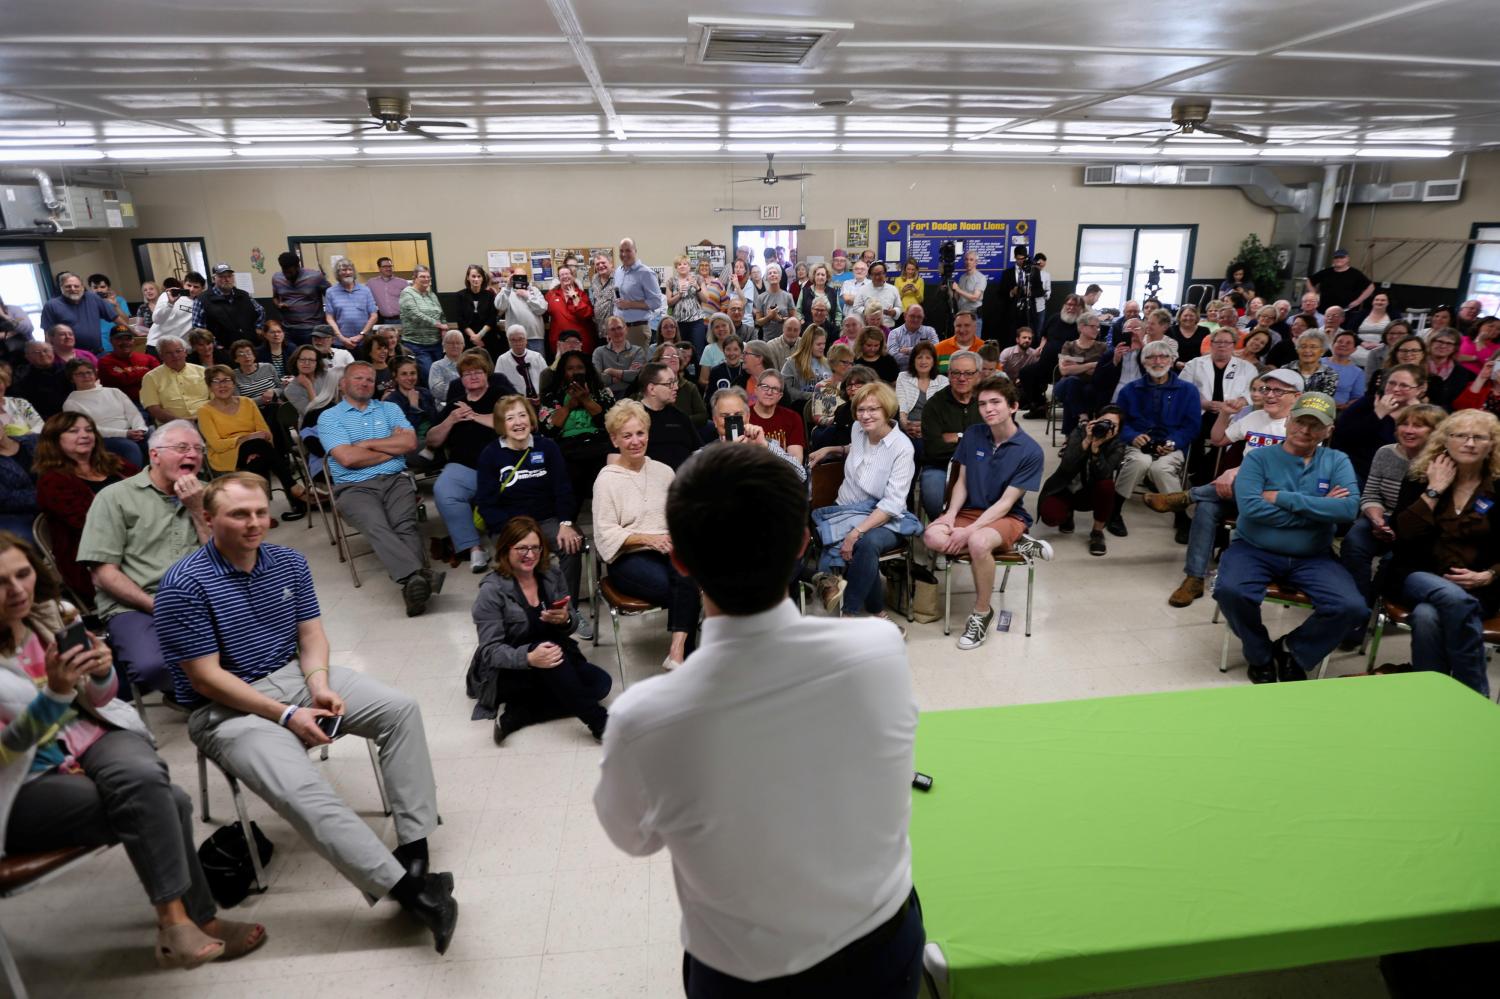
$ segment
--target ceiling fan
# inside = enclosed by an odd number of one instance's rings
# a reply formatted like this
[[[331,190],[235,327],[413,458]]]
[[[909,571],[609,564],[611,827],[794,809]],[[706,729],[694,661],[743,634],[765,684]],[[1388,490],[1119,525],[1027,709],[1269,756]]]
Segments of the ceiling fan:
[[[1266,138],[1226,125],[1209,124],[1207,120],[1213,107],[1208,99],[1181,99],[1173,102],[1171,110],[1171,123],[1176,127],[1155,129],[1113,137],[1117,139],[1134,138],[1164,132],[1154,145],[1161,145],[1174,136],[1189,135],[1200,132],[1253,144],[1265,144]]]
[[[466,122],[410,118],[411,104],[408,98],[396,96],[380,96],[370,95],[367,100],[371,118],[324,119],[328,123],[360,126],[351,130],[350,135],[356,135],[370,131],[382,130],[393,133],[400,132],[435,140],[443,138],[424,130],[430,128],[470,128]]]
[[[768,164],[766,174],[761,177],[742,178],[734,181],[735,183],[754,182],[760,182],[768,186],[773,186],[782,180],[801,180],[815,175],[808,173],[798,173],[778,175],[774,170],[773,161],[774,153],[767,153]]]

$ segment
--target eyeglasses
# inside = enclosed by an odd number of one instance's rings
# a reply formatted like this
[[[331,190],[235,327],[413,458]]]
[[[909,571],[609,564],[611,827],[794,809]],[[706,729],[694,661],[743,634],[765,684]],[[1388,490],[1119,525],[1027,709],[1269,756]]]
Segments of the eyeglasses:
[[[676,379],[668,381],[661,381],[650,383],[654,386],[659,387],[676,389],[678,386]]]
[[[953,369],[950,368],[949,373],[950,379],[955,377],[964,378],[969,378],[976,377],[978,373],[977,371],[965,371]]]
[[[1268,387],[1261,389],[1262,394],[1270,396],[1277,397],[1295,393],[1295,390],[1290,388],[1273,388]]]
[[[193,453],[201,455],[207,451],[203,445],[195,445],[182,443],[157,446],[154,450],[168,450],[176,453],[182,455]]]
[[[1471,444],[1476,444],[1482,442],[1489,443],[1491,439],[1490,434],[1466,434],[1450,433],[1448,437],[1450,441],[1456,441]]]
[[[511,551],[523,555],[539,555],[542,549],[540,545],[516,545],[511,548]]]
[[[778,395],[782,394],[783,390],[780,386],[769,383],[761,383],[757,385],[757,391]]]

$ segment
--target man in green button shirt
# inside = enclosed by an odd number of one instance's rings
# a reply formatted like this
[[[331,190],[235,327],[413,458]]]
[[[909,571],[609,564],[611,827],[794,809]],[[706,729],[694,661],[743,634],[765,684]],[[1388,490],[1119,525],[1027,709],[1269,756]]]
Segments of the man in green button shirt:
[[[164,574],[178,559],[199,547],[209,536],[202,503],[203,485],[197,476],[204,460],[204,443],[192,423],[177,419],[157,429],[148,440],[149,467],[129,479],[109,485],[98,494],[89,510],[79,545],[77,561],[88,565],[97,591],[97,605],[116,657],[133,683],[140,689],[168,690],[171,682],[153,625],[154,594]]]

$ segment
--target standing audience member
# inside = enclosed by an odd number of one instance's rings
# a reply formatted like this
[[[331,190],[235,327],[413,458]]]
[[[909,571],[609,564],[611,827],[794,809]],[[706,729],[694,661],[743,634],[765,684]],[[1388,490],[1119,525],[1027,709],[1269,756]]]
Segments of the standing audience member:
[[[594,488],[593,511],[596,549],[600,558],[609,565],[609,579],[621,592],[666,609],[670,644],[661,668],[670,671],[681,665],[688,653],[691,636],[697,628],[701,600],[695,583],[670,561],[672,546],[667,529],[665,510],[668,490],[674,474],[671,468],[646,456],[651,419],[639,402],[627,399],[616,404],[607,414],[606,425],[620,460],[601,469]]]
[[[956,474],[944,511],[929,524],[923,541],[934,554],[968,556],[975,585],[975,603],[957,644],[960,651],[978,648],[988,637],[995,613],[990,604],[996,569],[995,554],[1013,552],[1050,561],[1052,546],[1025,533],[1032,521],[1024,506],[1025,493],[1040,488],[1044,461],[1041,447],[1014,420],[1020,404],[1013,383],[994,375],[979,384],[976,394],[981,422],[966,429],[955,454]]]
[[[193,326],[197,298],[203,294],[207,286],[207,279],[194,270],[183,276],[181,288],[169,288],[159,298],[153,311],[153,319],[148,331],[147,350],[153,353],[161,337],[166,336],[185,338]]]
[[[756,447],[713,447],[685,468],[668,501],[673,560],[703,584],[708,612],[704,644],[687,669],[664,680],[638,684],[614,702],[594,805],[611,841],[634,856],[670,850],[683,914],[684,990],[689,997],[857,995],[871,999],[913,999],[920,987],[924,935],[919,902],[911,885],[908,827],[916,709],[906,660],[897,631],[880,621],[841,622],[800,616],[785,596],[806,539],[806,487],[785,464]],[[766,517],[756,531],[724,532],[721,497],[754,492]],[[851,798],[830,792],[838,786],[867,789]],[[771,814],[787,818],[768,827],[762,820]]]
[[[493,571],[482,580],[472,613],[479,641],[470,662],[466,685],[468,694],[477,701],[476,714],[485,717],[497,714],[493,736],[497,745],[522,727],[563,717],[578,717],[598,742],[602,741],[609,714],[600,703],[612,687],[609,674],[588,661],[572,636],[582,617],[536,521],[522,514],[506,522],[497,540]]]
[[[0,533],[0,585],[6,596],[0,633],[0,739],[6,749],[0,767],[0,821],[7,853],[22,854],[121,843],[157,915],[156,964],[161,968],[193,969],[209,961],[237,959],[262,945],[268,937],[263,925],[219,919],[194,844],[191,798],[171,781],[136,712],[117,699],[118,685],[109,648],[92,634],[84,644],[61,651],[54,637],[77,620],[77,611],[60,600],[58,582],[32,548],[13,535]]]
[[[543,290],[530,285],[528,276],[517,271],[511,275],[509,282],[501,285],[494,298],[496,313],[507,328],[518,324],[525,330],[528,349],[540,354],[544,352],[546,343],[545,318],[547,312],[547,304]],[[498,355],[505,344],[500,337],[496,336],[486,344],[493,355]]]
[[[438,825],[435,784],[420,707],[407,695],[354,670],[333,665],[308,564],[296,550],[263,543],[269,524],[269,485],[251,473],[231,473],[210,484],[202,499],[212,535],[201,548],[172,567],[162,582],[156,612],[163,647],[169,654],[177,700],[191,708],[187,728],[193,744],[227,773],[239,779],[271,806],[302,838],[364,894],[369,905],[389,896],[433,934],[436,952],[446,952],[459,918],[451,873],[429,871],[428,838]],[[390,804],[397,846],[394,851],[335,792],[307,751],[332,741],[319,722],[337,717],[340,731],[366,738],[379,747],[379,765]]]
[[[1230,630],[1241,640],[1251,683],[1303,680],[1368,613],[1353,580],[1331,552],[1336,525],[1351,523],[1358,514],[1358,484],[1348,458],[1332,447],[1320,447],[1334,425],[1336,406],[1331,396],[1306,392],[1297,398],[1286,424],[1286,439],[1281,445],[1248,451],[1233,485],[1238,509],[1237,536],[1223,555],[1214,595]],[[1273,642],[1262,622],[1262,604],[1271,582],[1293,587],[1310,597],[1313,614],[1297,628]]]
[[[294,342],[306,342],[312,327],[325,321],[324,316],[332,311],[325,307],[325,295],[332,287],[321,268],[304,266],[298,253],[290,250],[278,254],[279,269],[271,278],[272,300],[280,312],[285,326]],[[340,324],[333,322],[333,326],[338,329]],[[353,274],[352,262],[349,270]]]
[[[613,311],[625,324],[628,342],[635,348],[644,348],[649,339],[649,319],[665,305],[665,298],[654,270],[638,260],[634,240],[625,237],[618,244],[619,265],[613,275],[614,293]],[[596,305],[596,320],[598,297],[591,296]]]
[[[43,306],[40,318],[40,327],[45,330],[59,324],[67,325],[78,335],[80,346],[97,354],[103,351],[102,330],[107,326],[128,326],[127,318],[113,300],[104,299],[85,287],[82,279],[78,274],[66,271],[58,275],[59,295],[48,300]]]
[[[483,347],[496,356],[501,342],[497,334],[501,326],[496,307],[496,293],[490,288],[491,276],[478,264],[470,264],[466,268],[463,286],[456,295],[458,318],[454,327],[462,335],[464,349]],[[440,340],[447,355],[446,341],[448,330]]]
[[[425,374],[434,362],[442,357],[441,336],[453,327],[447,320],[441,303],[432,286],[433,278],[431,270],[422,264],[414,268],[412,282],[401,292],[399,300],[400,310],[401,338],[412,350]]]
[[[164,690],[171,686],[153,618],[155,593],[164,575],[176,560],[196,549],[209,535],[202,504],[203,485],[197,477],[203,462],[204,446],[196,428],[189,421],[171,421],[155,430],[148,442],[149,467],[137,474],[101,489],[90,507],[78,545],[77,561],[90,567],[99,618],[105,622],[110,645],[126,676],[141,690]]]
[[[698,277],[692,270],[692,261],[686,256],[679,256],[675,261],[672,275],[668,277],[666,291],[670,317],[678,323],[681,334],[691,343],[696,351],[701,352],[706,345],[706,327],[704,319],[704,304],[700,296],[703,289]]]
[[[596,340],[594,322],[595,308],[586,289],[577,284],[573,267],[564,266],[557,269],[558,283],[544,294],[547,310],[548,346],[553,355],[560,353],[558,342],[563,334],[571,332],[578,334],[582,348],[592,352]]]
[[[254,340],[258,329],[266,322],[264,309],[249,293],[237,287],[234,269],[227,263],[218,263],[212,269],[213,286],[193,299],[193,310],[189,329],[207,329],[220,347],[226,349],[236,341],[243,339]],[[316,323],[319,319],[313,318],[309,322]],[[312,315],[321,316],[320,310]],[[160,338],[157,343],[160,350]]]
[[[352,261],[343,258],[335,267],[335,284],[324,289],[322,322],[336,329],[339,345],[351,350],[357,348],[377,323],[379,316],[376,300],[368,287],[358,282],[356,270]],[[288,326],[292,324],[292,319],[287,317]]]
[[[341,383],[342,401],[324,411],[317,420],[318,436],[325,451],[340,513],[365,536],[392,580],[401,586],[407,617],[423,614],[431,594],[441,589],[442,578],[424,564],[422,541],[417,521],[417,494],[413,482],[406,475],[405,455],[416,449],[415,431],[393,403],[374,401],[375,370],[364,361],[348,365]]]
[[[400,299],[400,295],[410,283],[407,279],[397,276],[394,271],[394,263],[390,257],[382,257],[377,260],[377,275],[371,278],[367,286],[376,300],[378,315],[378,323],[382,325],[398,324],[402,321]]]

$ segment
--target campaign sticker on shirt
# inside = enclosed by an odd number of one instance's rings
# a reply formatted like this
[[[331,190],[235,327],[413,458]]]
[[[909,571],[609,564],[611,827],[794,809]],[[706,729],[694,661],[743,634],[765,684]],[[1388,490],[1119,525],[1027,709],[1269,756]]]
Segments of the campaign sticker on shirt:
[[[1474,502],[1475,511],[1481,515],[1486,515],[1494,505],[1494,501],[1488,498],[1477,498]]]
[[[1319,495],[1326,495],[1330,490],[1331,485],[1330,480],[1324,479],[1319,479],[1317,487]]]
[[[538,452],[532,454],[530,458],[530,464],[535,465],[540,465],[544,464],[545,458],[544,454]]]

